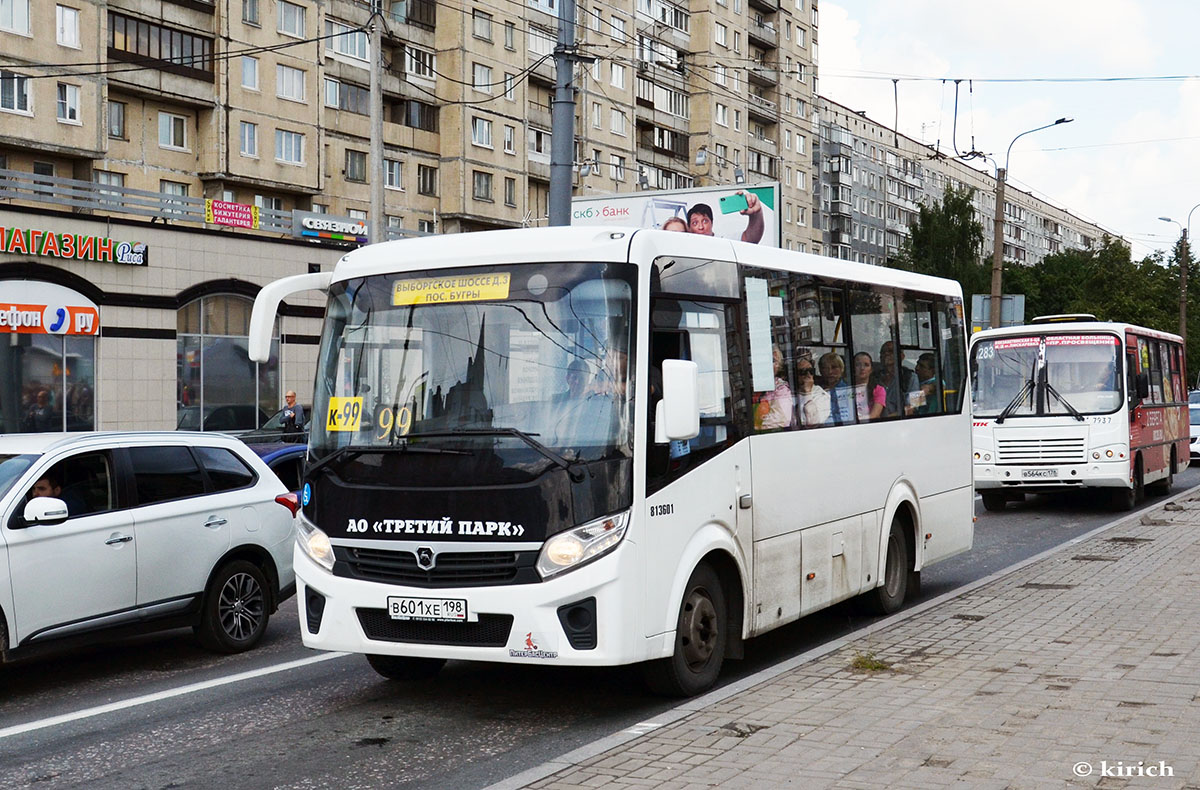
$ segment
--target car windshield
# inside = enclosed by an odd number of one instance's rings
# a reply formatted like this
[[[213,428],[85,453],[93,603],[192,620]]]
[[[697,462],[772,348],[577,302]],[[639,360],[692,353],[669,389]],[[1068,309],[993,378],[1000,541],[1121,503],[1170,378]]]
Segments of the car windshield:
[[[1200,426],[1200,406],[1189,406],[1189,417],[1190,425],[1196,426]]]
[[[483,268],[372,276],[336,285],[331,291],[319,362],[311,445],[314,461],[343,446],[389,450],[444,448],[467,455],[488,448],[501,466],[535,475],[556,464],[627,454],[632,445],[629,391],[632,361],[627,353],[631,337],[635,267],[625,264],[560,263],[495,266]]]
[[[0,497],[6,495],[13,484],[30,466],[38,456],[29,454],[21,455],[0,455]]]
[[[1070,415],[1073,409],[1082,414],[1102,414],[1114,412],[1123,402],[1123,387],[1118,355],[1119,339],[1112,334],[1078,334],[1074,335],[1038,335],[995,338],[977,341],[972,347],[971,360],[973,415],[979,417],[1050,415]],[[1044,371],[1039,371],[1039,355],[1044,356]]]

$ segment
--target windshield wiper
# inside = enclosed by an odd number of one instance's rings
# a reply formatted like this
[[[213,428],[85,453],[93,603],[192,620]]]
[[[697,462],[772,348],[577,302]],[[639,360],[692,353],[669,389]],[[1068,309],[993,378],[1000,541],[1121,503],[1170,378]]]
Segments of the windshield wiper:
[[[558,466],[566,471],[573,482],[581,482],[584,478],[583,470],[578,467],[579,461],[571,462],[533,438],[537,434],[530,434],[515,428],[460,428],[441,431],[431,431],[408,435],[421,437],[440,436],[511,436],[521,440]]]
[[[1084,416],[1057,391],[1047,380],[1045,383],[1046,390],[1056,398],[1067,410],[1074,418],[1080,421],[1085,421]]]
[[[337,448],[308,467],[306,473],[310,475],[335,461],[347,460],[365,454],[392,454],[412,452],[430,454],[450,454],[463,455],[470,454],[465,451],[443,448],[412,446],[405,442],[404,444],[379,446],[365,445],[348,445]]]
[[[996,424],[1002,424],[1012,413],[1024,399],[1027,394],[1031,396],[1034,386],[1034,380],[1031,376],[1023,385],[1021,389],[1017,394],[1001,412],[995,419]]]

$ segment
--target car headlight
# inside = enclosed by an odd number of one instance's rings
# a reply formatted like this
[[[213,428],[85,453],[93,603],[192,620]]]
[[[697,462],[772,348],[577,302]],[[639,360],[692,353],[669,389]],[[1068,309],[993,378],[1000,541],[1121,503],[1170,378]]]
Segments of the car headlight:
[[[334,560],[334,556],[332,546],[327,535],[301,515],[296,521],[296,540],[302,551],[310,558],[326,569],[332,571]]]
[[[629,516],[628,511],[606,517],[555,535],[545,542],[538,557],[537,569],[544,580],[559,573],[578,567],[607,553],[616,547],[626,533]]]

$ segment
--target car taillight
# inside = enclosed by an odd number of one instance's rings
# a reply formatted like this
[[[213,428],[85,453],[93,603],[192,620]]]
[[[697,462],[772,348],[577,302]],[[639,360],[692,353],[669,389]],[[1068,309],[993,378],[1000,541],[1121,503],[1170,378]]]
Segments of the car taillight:
[[[275,497],[275,502],[287,508],[292,516],[294,517],[300,508],[300,504],[298,496],[293,492],[289,492]]]

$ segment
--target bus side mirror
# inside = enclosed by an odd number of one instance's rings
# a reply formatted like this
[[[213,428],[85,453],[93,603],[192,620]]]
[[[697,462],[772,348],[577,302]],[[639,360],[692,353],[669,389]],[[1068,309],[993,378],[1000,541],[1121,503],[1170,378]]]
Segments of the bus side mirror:
[[[698,365],[692,360],[664,360],[662,365],[663,383],[663,396],[656,406],[656,443],[690,439],[699,435]]]
[[[1146,399],[1150,393],[1149,378],[1146,372],[1136,373],[1136,396],[1139,401]]]

